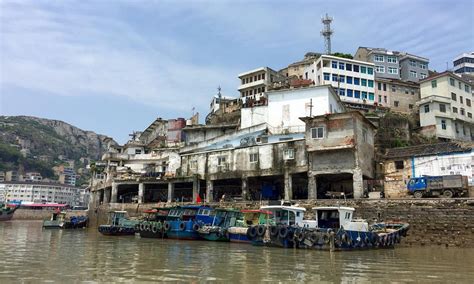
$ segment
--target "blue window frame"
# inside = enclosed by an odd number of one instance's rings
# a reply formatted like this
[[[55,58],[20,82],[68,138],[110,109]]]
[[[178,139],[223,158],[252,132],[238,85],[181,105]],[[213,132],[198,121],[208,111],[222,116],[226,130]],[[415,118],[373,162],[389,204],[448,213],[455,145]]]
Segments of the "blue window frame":
[[[346,83],[348,84],[352,84],[353,80],[354,79],[350,76],[346,76]]]
[[[367,92],[363,91],[362,92],[362,97],[363,99],[367,99]]]
[[[359,65],[353,65],[353,71],[355,72],[359,72]]]
[[[374,98],[374,93],[370,92],[369,93],[369,100],[374,101],[375,97]]]
[[[339,75],[339,82],[344,83],[345,81],[345,76],[341,75]]]
[[[367,79],[361,79],[361,85],[363,86],[367,86]]]
[[[367,72],[367,68],[365,66],[361,66],[360,68],[360,72],[364,74],[368,73]]]
[[[358,78],[354,78],[354,85],[360,85],[360,79]]]
[[[336,74],[332,74],[332,81],[337,82],[338,78],[338,75]]]
[[[345,96],[345,89],[341,88],[339,90],[339,95],[341,96]]]
[[[336,61],[332,61],[332,68],[337,69],[338,65],[338,62]]]
[[[344,65],[346,65],[342,62],[339,62],[339,69],[344,70]]]
[[[346,63],[346,70],[348,71],[352,71],[352,64]]]
[[[330,79],[330,74],[328,73],[324,73],[324,80],[329,81]]]
[[[354,92],[354,97],[356,98],[360,98],[360,91],[356,90]]]
[[[371,67],[369,67],[367,68],[367,72],[369,75],[373,75],[374,71],[375,70]]]
[[[372,80],[368,80],[368,87],[374,87],[374,81]]]
[[[351,89],[347,89],[347,97],[353,97],[353,90]]]

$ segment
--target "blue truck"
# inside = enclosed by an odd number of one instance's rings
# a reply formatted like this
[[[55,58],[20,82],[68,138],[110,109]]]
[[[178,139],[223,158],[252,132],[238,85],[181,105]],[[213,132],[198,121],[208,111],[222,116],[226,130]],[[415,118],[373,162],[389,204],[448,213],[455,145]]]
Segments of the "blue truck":
[[[467,193],[469,188],[468,184],[468,180],[467,176],[457,175],[447,175],[443,176],[429,176],[415,177],[410,179],[407,185],[408,192],[416,198],[439,196],[447,198],[451,198],[457,196],[461,197]]]

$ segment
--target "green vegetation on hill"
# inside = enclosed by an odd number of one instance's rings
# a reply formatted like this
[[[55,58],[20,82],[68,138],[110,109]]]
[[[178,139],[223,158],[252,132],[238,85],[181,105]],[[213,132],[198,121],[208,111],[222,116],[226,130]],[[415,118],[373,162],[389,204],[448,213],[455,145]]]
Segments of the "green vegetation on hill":
[[[353,59],[353,56],[351,54],[347,54],[338,52],[334,53],[331,55],[338,57],[350,59]]]

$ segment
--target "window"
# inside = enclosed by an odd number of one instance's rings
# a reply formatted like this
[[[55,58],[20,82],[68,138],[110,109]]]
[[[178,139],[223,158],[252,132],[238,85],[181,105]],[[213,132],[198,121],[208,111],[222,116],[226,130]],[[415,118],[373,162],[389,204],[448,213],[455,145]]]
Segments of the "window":
[[[472,118],[472,113],[468,112],[467,115],[469,118]]]
[[[361,79],[361,85],[363,86],[367,86],[367,79]]]
[[[354,85],[360,85],[360,79],[358,78],[354,78]]]
[[[362,97],[363,99],[367,99],[367,92],[363,91],[362,92]]]
[[[141,149],[135,149],[135,154],[141,154],[142,153]]]
[[[397,58],[394,56],[388,56],[387,58],[387,62],[390,63],[397,63]]]
[[[423,73],[420,73],[420,78],[423,79],[427,78],[427,74]]]
[[[372,80],[368,80],[368,87],[374,87],[374,81]]]
[[[429,105],[428,104],[424,106],[424,112],[427,113],[430,111]]]
[[[455,123],[455,129],[456,133],[459,133],[458,125],[459,124]]]
[[[410,77],[415,78],[417,78],[417,72],[416,71],[412,71],[411,69],[410,73]]]
[[[404,161],[402,160],[398,160],[400,161],[396,161],[394,162],[395,166],[395,167],[397,170],[404,169]]]
[[[351,89],[347,89],[347,97],[353,97],[353,90]]]
[[[294,159],[294,149],[290,148],[285,150],[284,151],[284,158],[285,160],[289,160]]]
[[[324,79],[325,81],[329,81],[330,79],[330,74],[328,73],[324,73]]]
[[[426,70],[427,68],[427,64],[421,63],[420,64],[420,68]]]
[[[344,70],[344,65],[346,65],[342,62],[339,62],[339,69]]]
[[[457,107],[452,107],[452,112],[454,113],[458,113],[458,111]]]
[[[413,109],[413,105],[411,104],[409,104],[409,109]]]
[[[265,73],[263,73],[261,77],[263,81],[265,78]]]
[[[417,66],[417,64],[415,60],[410,60],[409,62],[410,66],[415,67]]]
[[[408,88],[405,88],[405,94],[409,94],[409,92]]]
[[[437,80],[432,80],[431,82],[432,88],[436,88],[437,86]]]
[[[382,97],[380,94],[378,97],[378,102],[381,103],[382,101]]]
[[[398,68],[392,67],[388,67],[388,73],[391,74],[398,74]]]
[[[460,114],[464,116],[465,114],[465,109],[463,108],[460,109]]]
[[[387,103],[387,96],[384,96],[384,103]]]
[[[338,80],[338,75],[336,74],[332,74],[332,81],[337,82]]]
[[[460,82],[458,82],[458,85],[459,89],[462,89],[462,83]]]
[[[459,100],[462,105],[463,103],[463,97],[461,96],[459,96]]]
[[[378,82],[377,87],[378,90],[381,90],[381,84],[382,83]]]
[[[374,101],[375,100],[374,93],[370,92],[369,93],[369,100]]]
[[[311,129],[311,135],[312,139],[323,139],[324,137],[324,127],[316,127]]]
[[[415,92],[412,88],[411,91],[411,95],[415,95]]]
[[[339,75],[339,82],[344,83],[345,81],[345,76],[341,75]]]
[[[367,72],[367,68],[365,66],[361,66],[360,69],[360,73],[366,74]]]
[[[198,165],[197,160],[193,160],[191,161],[190,162],[190,168],[193,169],[197,169],[197,163]]]
[[[352,71],[352,64],[346,63],[346,70],[348,71]]]
[[[385,67],[383,66],[378,65],[374,67],[376,68],[375,69],[376,73],[385,73]]]
[[[466,92],[470,92],[470,88],[469,85],[465,84],[465,90]]]
[[[385,82],[383,85],[383,91],[387,91],[387,86]]]
[[[226,162],[226,157],[224,156],[220,156],[222,157],[218,157],[218,166],[224,165]]]
[[[353,80],[354,79],[350,76],[346,76],[346,83],[348,84],[352,84]]]
[[[360,91],[356,90],[354,92],[354,97],[356,98],[360,98]]]
[[[249,156],[250,163],[254,163],[258,162],[258,153],[250,153]]]
[[[466,105],[470,107],[471,105],[471,100],[466,98]]]
[[[336,61],[332,61],[332,68],[337,69],[338,65],[338,62]]]
[[[439,108],[440,112],[441,112],[445,113],[446,111],[446,105],[444,104],[439,104]]]
[[[362,131],[362,138],[363,142],[368,142],[368,130],[365,128],[363,128]]]
[[[399,101],[394,101],[394,105],[395,107],[399,107]]]
[[[374,57],[374,61],[377,62],[384,62],[384,56],[382,55],[375,55]]]
[[[454,101],[458,100],[456,98],[456,94],[455,93],[451,93],[451,97],[453,101]]]
[[[353,65],[353,71],[355,72],[359,72],[359,65]]]
[[[367,73],[370,75],[374,75],[373,74],[374,71],[372,67],[368,67],[367,69]]]
[[[345,89],[341,88],[339,90],[339,95],[341,96],[345,96]]]
[[[452,78],[450,78],[450,84],[451,86],[455,86],[455,80]]]

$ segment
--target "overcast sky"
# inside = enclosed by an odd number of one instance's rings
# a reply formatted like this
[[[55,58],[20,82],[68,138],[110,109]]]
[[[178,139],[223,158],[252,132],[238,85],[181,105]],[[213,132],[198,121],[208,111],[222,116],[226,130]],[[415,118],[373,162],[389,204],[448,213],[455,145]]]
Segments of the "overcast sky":
[[[474,51],[474,1],[415,1],[333,1],[115,1],[2,1],[0,7],[0,115],[29,115],[62,120],[84,129],[111,136],[122,144],[133,130],[143,130],[157,117],[170,118],[191,116],[193,107],[200,112],[202,122],[208,112],[210,101],[220,84],[224,95],[238,97],[238,73],[263,66],[267,66],[277,70],[301,59],[307,51],[324,52],[324,42],[320,34],[321,27],[320,18],[327,12],[334,18],[332,50],[353,54],[359,46],[380,47],[412,53],[430,59],[430,69],[441,71],[446,70],[446,61],[452,68],[452,60],[459,53]]]

